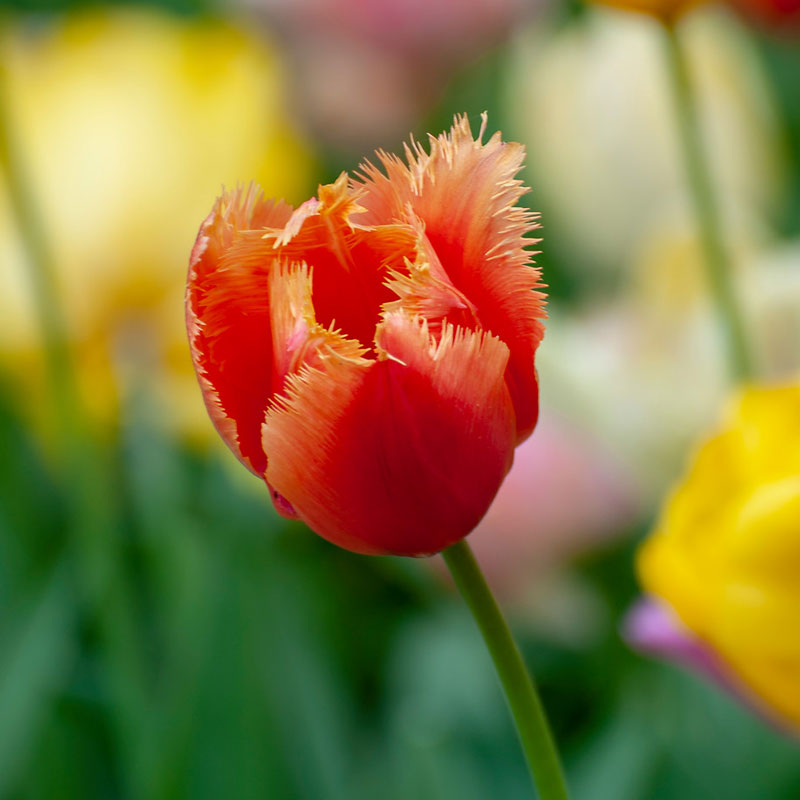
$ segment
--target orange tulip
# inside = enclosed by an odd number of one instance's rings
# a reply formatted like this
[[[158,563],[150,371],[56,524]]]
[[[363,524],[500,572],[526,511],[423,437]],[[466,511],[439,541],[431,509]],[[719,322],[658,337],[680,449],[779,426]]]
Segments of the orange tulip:
[[[485,514],[512,462],[514,447],[533,431],[539,409],[534,354],[543,334],[543,303],[538,270],[531,265],[526,234],[536,227],[536,215],[515,205],[526,189],[516,177],[525,154],[521,145],[502,142],[499,133],[483,144],[486,116],[476,141],[465,117],[457,119],[450,133],[430,138],[430,154],[414,142],[406,151],[408,165],[393,155],[378,154],[385,173],[367,162],[355,179],[344,174],[294,211],[282,202],[265,201],[255,187],[223,194],[201,227],[191,258],[187,296],[187,322],[193,359],[209,413],[220,434],[242,463],[267,482],[278,512],[301,519],[325,539],[358,553],[424,555],[440,551],[467,535]]]

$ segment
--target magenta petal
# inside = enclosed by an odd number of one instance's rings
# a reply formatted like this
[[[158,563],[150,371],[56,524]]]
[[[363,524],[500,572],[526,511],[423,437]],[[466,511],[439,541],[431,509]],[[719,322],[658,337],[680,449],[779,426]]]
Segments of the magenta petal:
[[[794,724],[778,716],[768,708],[740,681],[723,660],[711,647],[690,631],[667,605],[650,596],[643,596],[631,608],[623,621],[621,632],[624,638],[632,648],[644,654],[666,659],[706,676],[778,731],[795,738],[800,737],[800,732]]]
[[[645,654],[662,658],[676,663],[709,677],[727,690],[738,694],[725,665],[711,648],[687,629],[671,609],[654,598],[645,596],[639,599],[625,617],[622,627],[623,637],[633,648]]]

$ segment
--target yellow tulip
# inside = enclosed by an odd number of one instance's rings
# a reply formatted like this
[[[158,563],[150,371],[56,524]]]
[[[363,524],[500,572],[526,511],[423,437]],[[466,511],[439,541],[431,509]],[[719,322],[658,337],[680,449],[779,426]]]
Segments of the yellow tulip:
[[[184,429],[205,418],[186,351],[182,312],[187,248],[196,235],[197,225],[221,187],[256,178],[270,195],[299,199],[307,193],[312,163],[287,114],[281,65],[274,51],[258,37],[220,22],[188,20],[143,10],[85,12],[30,29],[23,18],[6,28],[2,42],[9,111],[56,266],[58,286],[78,362],[81,387],[96,413],[112,416],[120,377],[144,375],[168,406],[166,410]],[[25,275],[25,263],[3,187],[0,182],[0,314],[5,322],[0,357],[35,393],[40,366],[36,320]]]
[[[800,496],[800,385],[746,388],[730,408],[723,429],[699,449],[688,473],[667,503],[653,536],[641,548],[638,563],[640,577],[646,591],[670,606],[689,634],[713,654],[725,681],[756,706],[800,730]]]

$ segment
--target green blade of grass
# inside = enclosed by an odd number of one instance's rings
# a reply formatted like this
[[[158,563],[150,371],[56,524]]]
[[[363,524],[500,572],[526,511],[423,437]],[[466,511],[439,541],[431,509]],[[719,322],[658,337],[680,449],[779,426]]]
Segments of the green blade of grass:
[[[0,796],[5,797],[19,776],[36,742],[53,697],[69,676],[73,655],[73,618],[76,610],[74,593],[66,565],[61,563],[56,569],[30,607],[29,613],[20,619],[3,644],[3,655],[0,664]]]

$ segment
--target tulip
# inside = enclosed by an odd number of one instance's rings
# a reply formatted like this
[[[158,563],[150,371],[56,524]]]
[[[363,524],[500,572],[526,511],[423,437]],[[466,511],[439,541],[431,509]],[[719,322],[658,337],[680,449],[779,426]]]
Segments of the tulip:
[[[133,383],[152,393],[164,413],[158,416],[195,439],[209,431],[186,352],[185,332],[175,308],[182,300],[185,278],[180,263],[213,194],[221,184],[252,175],[276,193],[302,198],[311,184],[312,159],[288,112],[284,82],[286,70],[275,48],[236,25],[175,16],[147,8],[97,8],[44,19],[11,18],[4,30],[3,55],[5,103],[34,200],[41,211],[66,322],[66,333],[78,364],[81,395],[95,418],[110,422],[117,412],[118,391]],[[41,342],[25,276],[27,267],[12,214],[5,203],[0,203],[0,315],[3,321],[0,354],[3,369],[11,373],[37,412],[36,398],[43,397]]]
[[[709,673],[738,696],[785,727],[800,731],[800,632],[797,621],[800,610],[800,584],[797,578],[800,546],[800,385],[747,388],[731,410],[725,427],[699,450],[687,476],[667,503],[654,534],[641,549],[637,566],[644,588],[656,601],[638,609],[629,621],[629,636],[636,645],[671,656]]]
[[[438,552],[466,536],[484,515],[512,463],[514,447],[532,432],[538,413],[538,387],[533,355],[543,334],[543,303],[538,270],[531,265],[525,235],[536,227],[536,215],[515,205],[526,190],[515,176],[522,164],[524,149],[495,135],[483,144],[486,116],[476,141],[465,117],[457,119],[450,133],[430,138],[430,154],[415,142],[406,151],[408,165],[393,155],[378,153],[385,172],[368,162],[352,180],[345,174],[294,211],[286,204],[265,201],[254,186],[222,195],[201,227],[191,258],[187,296],[187,322],[193,359],[209,413],[222,437],[244,465],[267,482],[278,512],[303,520],[321,536],[356,553],[422,555]]]
[[[543,707],[506,622],[464,538],[482,519],[511,465],[515,447],[532,432],[538,417],[538,383],[533,358],[543,334],[543,301],[539,271],[531,265],[527,234],[537,227],[537,216],[515,204],[526,190],[516,177],[525,154],[520,144],[502,142],[498,132],[484,144],[485,115],[476,141],[465,117],[457,118],[449,134],[430,138],[430,152],[415,142],[406,148],[407,163],[390,154],[378,153],[383,171],[367,161],[354,179],[344,175],[295,210],[282,202],[266,202],[256,186],[223,194],[202,226],[190,258],[186,312],[192,356],[208,411],[219,433],[243,464],[266,482],[278,512],[302,520],[323,538],[358,553],[422,556],[440,551],[485,640],[517,726],[520,741],[542,800],[568,800],[563,771]]]
[[[546,37],[531,29],[520,37],[513,52],[507,105],[529,153],[528,163],[537,181],[537,191],[547,207],[550,234],[563,244],[567,265],[582,283],[597,282],[601,270],[616,286],[627,287],[631,267],[663,238],[696,237],[665,70],[659,27],[642,15],[624,14],[598,8],[579,25],[565,26]],[[731,15],[707,7],[686,18],[681,27],[695,82],[699,114],[720,212],[734,253],[758,243],[759,233],[780,210],[789,168],[784,159],[780,117],[769,77],[747,30]],[[667,258],[651,276],[666,281],[665,271],[681,288],[684,276],[674,276],[672,263]],[[592,136],[586,135],[586,120],[591,120]]]

